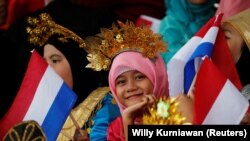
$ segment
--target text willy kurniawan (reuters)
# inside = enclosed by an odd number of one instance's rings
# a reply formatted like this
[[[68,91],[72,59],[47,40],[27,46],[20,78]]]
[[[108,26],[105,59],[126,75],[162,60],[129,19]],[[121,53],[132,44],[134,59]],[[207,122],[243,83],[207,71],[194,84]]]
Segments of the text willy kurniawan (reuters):
[[[246,140],[250,140],[250,135],[249,137],[250,130],[250,126],[246,125],[129,125],[128,132],[128,137],[129,141],[135,140],[137,139],[145,141],[146,140],[157,140],[157,141],[161,140],[165,140],[170,138],[173,139],[189,139],[187,138],[194,140],[205,140],[210,141],[221,140],[229,138],[236,139],[237,141]]]

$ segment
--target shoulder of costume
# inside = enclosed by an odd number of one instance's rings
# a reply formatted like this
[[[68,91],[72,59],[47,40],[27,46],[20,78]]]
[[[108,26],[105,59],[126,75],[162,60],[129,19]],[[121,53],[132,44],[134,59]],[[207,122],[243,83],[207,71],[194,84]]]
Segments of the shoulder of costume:
[[[89,127],[85,124],[88,124],[89,120],[92,120],[95,114],[102,106],[102,102],[105,96],[111,93],[109,87],[99,87],[91,92],[87,98],[71,111],[71,113],[81,128],[86,126]],[[66,140],[72,139],[76,128],[71,118],[69,117],[68,117],[57,139],[61,141]]]

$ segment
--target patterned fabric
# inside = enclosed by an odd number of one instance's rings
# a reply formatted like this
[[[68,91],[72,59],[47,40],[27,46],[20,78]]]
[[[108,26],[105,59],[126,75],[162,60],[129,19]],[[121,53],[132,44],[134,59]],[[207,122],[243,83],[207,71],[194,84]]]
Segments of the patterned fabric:
[[[41,127],[37,122],[33,120],[28,120],[30,121],[25,121],[17,124],[12,127],[8,132],[3,139],[3,141],[45,141],[47,140],[45,135]]]
[[[111,94],[109,92],[104,98],[102,104],[102,108],[99,110],[98,110],[93,119],[93,124],[91,129],[90,132],[89,136],[91,141],[102,141],[106,140],[107,136],[107,128],[112,121],[117,117],[120,115],[119,107],[118,106],[115,100]]]

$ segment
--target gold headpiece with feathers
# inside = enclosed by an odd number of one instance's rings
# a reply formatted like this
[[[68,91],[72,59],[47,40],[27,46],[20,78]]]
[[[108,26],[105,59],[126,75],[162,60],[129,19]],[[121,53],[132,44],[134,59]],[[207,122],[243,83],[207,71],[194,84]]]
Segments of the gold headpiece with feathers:
[[[166,43],[164,42],[159,34],[155,34],[149,27],[144,26],[140,27],[136,27],[132,22],[128,21],[125,23],[118,21],[118,25],[114,23],[110,29],[106,28],[101,28],[101,32],[95,36],[89,37],[85,39],[86,45],[89,49],[87,58],[90,63],[85,67],[94,69],[96,71],[105,70],[109,70],[113,57],[122,52],[127,51],[134,51],[141,52],[144,57],[152,58],[155,57],[157,52],[165,52],[167,48]]]
[[[60,25],[55,23],[52,19],[49,14],[45,13],[43,13],[39,15],[39,18],[37,18],[29,17],[27,21],[30,25],[30,26],[26,28],[28,35],[29,33],[28,38],[29,42],[35,45],[43,46],[50,37],[55,34],[60,35],[62,36],[58,38],[61,42],[67,42],[69,38],[79,43],[79,47],[87,49],[86,48],[85,41],[73,32],[66,28]]]
[[[85,68],[91,68],[96,71],[109,70],[113,57],[122,52],[127,51],[136,51],[142,53],[143,57],[154,58],[157,52],[165,52],[167,48],[166,43],[164,42],[159,34],[155,34],[149,27],[144,26],[140,27],[136,27],[132,22],[128,21],[125,23],[118,21],[118,25],[114,23],[110,29],[106,28],[101,28],[101,32],[95,36],[88,37],[84,40],[73,32],[66,28],[60,25],[55,23],[52,19],[49,14],[45,13],[39,14],[39,18],[35,18],[29,17],[27,21],[30,25],[27,29],[28,37],[29,42],[35,45],[43,46],[52,35],[56,34],[61,35],[58,39],[62,42],[66,42],[71,39],[79,43],[79,47],[83,48],[88,53],[87,58],[90,63]]]

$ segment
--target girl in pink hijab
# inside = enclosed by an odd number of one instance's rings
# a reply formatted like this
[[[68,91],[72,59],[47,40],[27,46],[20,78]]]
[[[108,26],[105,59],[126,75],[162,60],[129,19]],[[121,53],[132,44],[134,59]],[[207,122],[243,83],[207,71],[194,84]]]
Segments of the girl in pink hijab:
[[[161,98],[168,98],[168,82],[165,64],[159,53],[166,51],[167,47],[166,43],[164,42],[159,34],[155,34],[150,28],[146,26],[136,27],[133,23],[128,21],[125,23],[118,21],[118,24],[113,24],[111,28],[102,28],[100,33],[93,37],[86,38],[86,47],[89,53],[87,57],[90,63],[85,67],[91,68],[97,71],[104,70],[109,70],[109,86],[114,98],[118,104],[121,114],[122,115],[109,124],[107,136],[107,140],[115,141],[124,140],[128,140],[128,125],[138,124],[142,124],[142,117],[143,113],[148,112],[148,106],[155,103]],[[193,104],[183,95],[178,98],[181,106],[184,103],[184,107],[190,107],[185,105],[191,105],[191,106],[188,110],[180,108],[182,112],[186,110],[189,115]],[[183,102],[182,97],[184,97],[184,102]]]
[[[132,51],[127,51],[119,54],[114,58],[109,74],[109,83],[111,91],[113,95],[119,106],[122,115],[111,123],[108,129],[108,133],[107,140],[125,140],[125,137],[127,137],[127,131],[128,125],[135,124],[140,124],[141,116],[144,109],[149,105],[154,103],[157,98],[164,97],[168,97],[168,84],[166,71],[164,62],[159,54],[153,59],[145,58],[141,53]]]
[[[220,13],[224,13],[223,18],[225,20],[249,8],[250,8],[250,1],[248,0],[220,0],[218,8],[215,15],[219,14]]]

